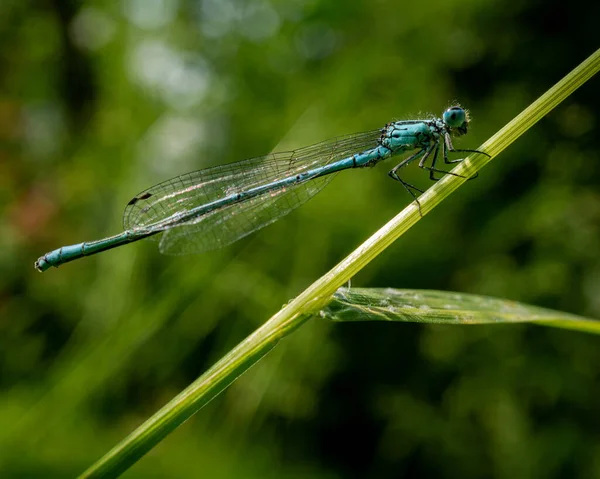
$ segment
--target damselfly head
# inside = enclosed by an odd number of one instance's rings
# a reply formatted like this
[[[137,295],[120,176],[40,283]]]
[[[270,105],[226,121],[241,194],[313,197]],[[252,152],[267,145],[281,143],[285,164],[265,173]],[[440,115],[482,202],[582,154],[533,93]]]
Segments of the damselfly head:
[[[469,116],[466,110],[459,106],[452,106],[443,113],[443,120],[445,124],[449,127],[452,134],[458,136],[466,134],[468,129],[469,120]]]

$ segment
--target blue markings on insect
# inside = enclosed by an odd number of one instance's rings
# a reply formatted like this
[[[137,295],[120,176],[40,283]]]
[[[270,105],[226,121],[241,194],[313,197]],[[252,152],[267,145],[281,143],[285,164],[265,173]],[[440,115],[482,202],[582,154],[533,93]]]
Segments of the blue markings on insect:
[[[391,122],[381,129],[337,138],[293,151],[277,153],[201,170],[176,177],[147,189],[130,200],[124,211],[124,232],[101,240],[63,247],[45,254],[34,263],[39,271],[151,236],[160,234],[159,250],[166,254],[184,254],[204,252],[227,245],[277,220],[302,204],[316,194],[341,170],[373,166],[391,157],[410,152],[414,153],[401,161],[389,172],[389,176],[400,183],[413,198],[421,212],[416,193],[423,191],[400,178],[397,171],[418,159],[418,166],[428,171],[431,180],[436,181],[446,174],[459,176],[437,166],[440,159],[446,164],[459,163],[462,159],[449,159],[448,152],[485,153],[475,150],[458,150],[453,147],[452,137],[467,134],[470,119],[467,111],[457,105],[447,109],[440,118]]]

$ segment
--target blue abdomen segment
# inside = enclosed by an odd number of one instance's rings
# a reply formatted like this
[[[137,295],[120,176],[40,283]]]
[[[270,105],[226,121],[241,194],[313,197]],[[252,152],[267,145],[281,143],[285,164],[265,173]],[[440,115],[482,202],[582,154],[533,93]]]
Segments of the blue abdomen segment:
[[[62,264],[87,256],[111,249],[151,235],[148,233],[140,233],[129,230],[117,235],[96,241],[86,242],[68,246],[64,246],[58,249],[52,251],[39,258],[33,265],[38,271],[42,272],[53,266],[57,267]]]
[[[352,162],[351,167],[355,168],[360,167],[372,166],[381,161],[392,156],[393,152],[386,146],[381,145],[373,149],[368,150],[359,154],[355,154],[350,159]]]

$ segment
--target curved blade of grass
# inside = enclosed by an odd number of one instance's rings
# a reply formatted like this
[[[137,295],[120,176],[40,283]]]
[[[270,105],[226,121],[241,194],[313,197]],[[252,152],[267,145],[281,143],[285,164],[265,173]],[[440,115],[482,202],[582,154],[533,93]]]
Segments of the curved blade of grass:
[[[333,293],[423,217],[414,201],[337,265],[284,307],[251,335],[239,344],[223,358],[80,476],[83,477],[115,477],[127,469],[177,427],[200,409],[261,358],[282,338],[301,325],[315,312],[328,303]],[[489,154],[489,158],[483,155],[470,155],[451,172],[460,176],[447,175],[426,191],[419,199],[423,216],[429,212],[474,174],[579,87],[600,70],[600,48],[498,132],[478,149]]]
[[[375,288],[340,288],[334,295],[332,301],[320,311],[322,317],[337,322],[360,321],[391,321],[439,324],[491,324],[528,322],[548,326],[600,334],[600,321],[563,312],[492,297],[462,293],[430,290],[401,290],[390,288],[381,289]]]

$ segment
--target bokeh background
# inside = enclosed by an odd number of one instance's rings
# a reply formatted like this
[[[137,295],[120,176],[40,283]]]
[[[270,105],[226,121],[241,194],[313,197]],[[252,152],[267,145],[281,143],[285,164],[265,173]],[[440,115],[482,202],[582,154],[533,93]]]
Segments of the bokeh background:
[[[120,232],[123,205],[138,191],[177,174],[381,126],[389,121],[440,112],[456,99],[472,111],[472,131],[456,145],[467,149],[478,146],[598,47],[599,2],[523,0],[354,0],[333,2],[326,0],[1,0],[0,17],[0,477],[73,477],[84,470],[310,283],[317,279],[411,200],[386,174],[393,164],[340,174],[319,196],[279,222],[219,252],[189,257],[162,257],[152,241],[130,245],[40,274],[33,270],[33,261],[49,249]],[[393,478],[400,477],[525,478],[600,477],[600,337],[533,326],[441,327],[395,324],[330,324],[317,318],[307,324],[128,471],[124,477],[297,478]],[[355,286],[440,289],[492,295],[600,318],[600,215],[599,78],[594,78],[398,241],[353,280]],[[405,178],[427,187],[426,173],[411,167]]]

